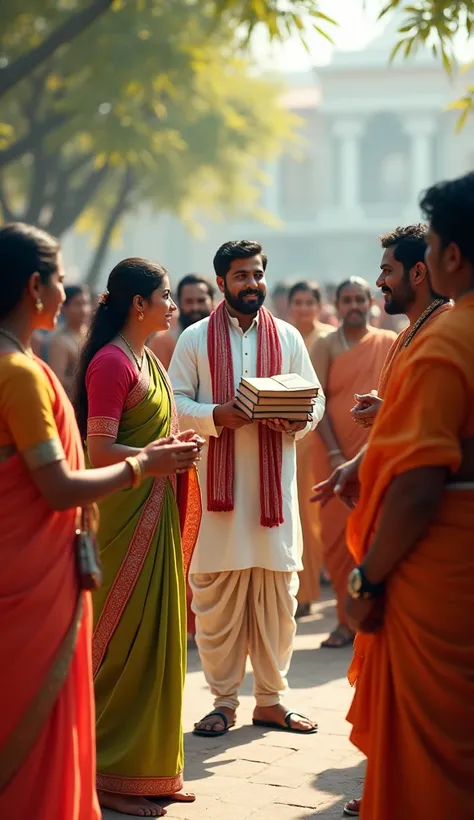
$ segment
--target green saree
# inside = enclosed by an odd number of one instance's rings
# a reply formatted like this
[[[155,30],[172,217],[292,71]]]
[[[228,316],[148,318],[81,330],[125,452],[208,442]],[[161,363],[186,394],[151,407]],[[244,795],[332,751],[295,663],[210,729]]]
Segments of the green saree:
[[[182,788],[183,757],[182,704],[186,664],[186,592],[175,477],[168,479],[146,479],[139,488],[116,493],[101,502],[98,540],[104,578],[103,586],[94,595],[95,624],[93,645],[97,730],[97,788],[114,793],[148,796],[173,794]],[[172,394],[164,374],[151,354],[147,353],[149,375],[142,377],[130,395],[120,421],[117,442],[128,446],[141,447],[176,430],[176,422]]]

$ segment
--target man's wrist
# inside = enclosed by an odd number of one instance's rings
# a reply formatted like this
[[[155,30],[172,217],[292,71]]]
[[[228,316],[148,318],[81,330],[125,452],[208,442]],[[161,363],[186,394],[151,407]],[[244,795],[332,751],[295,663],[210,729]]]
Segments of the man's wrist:
[[[364,565],[360,565],[351,572],[348,579],[348,591],[350,596],[356,599],[361,599],[370,600],[375,598],[382,594],[385,588],[385,582],[380,582],[374,583],[367,577]]]
[[[213,410],[213,420],[216,427],[218,427],[222,426],[220,418],[220,411],[221,407],[220,405],[216,405]]]

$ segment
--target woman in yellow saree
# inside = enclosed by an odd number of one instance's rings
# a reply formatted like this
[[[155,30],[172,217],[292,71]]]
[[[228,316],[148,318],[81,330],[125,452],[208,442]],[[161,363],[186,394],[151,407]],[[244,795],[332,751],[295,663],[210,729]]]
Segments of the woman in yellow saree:
[[[100,503],[99,546],[104,578],[102,587],[94,597],[93,667],[97,718],[97,786],[101,805],[128,814],[157,817],[164,812],[152,799],[192,800],[195,796],[183,794],[183,768],[182,701],[186,664],[186,604],[185,573],[200,523],[200,498],[196,475],[181,472],[178,464],[177,475],[163,479],[147,479],[133,491],[116,493]],[[173,436],[202,443],[190,430],[180,436],[172,393],[164,368],[144,344],[151,331],[167,329],[174,308],[167,274],[160,266],[143,260],[124,260],[110,274],[107,291],[103,294],[82,359],[77,406],[79,424],[87,439],[87,458],[93,467],[138,452],[152,441]]]

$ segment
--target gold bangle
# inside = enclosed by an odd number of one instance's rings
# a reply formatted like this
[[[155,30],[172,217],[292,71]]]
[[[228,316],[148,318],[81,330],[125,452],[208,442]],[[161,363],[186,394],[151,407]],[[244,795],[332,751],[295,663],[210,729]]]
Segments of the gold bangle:
[[[124,460],[131,468],[133,473],[132,488],[138,488],[141,484],[143,477],[143,467],[141,463],[137,457],[128,457]]]

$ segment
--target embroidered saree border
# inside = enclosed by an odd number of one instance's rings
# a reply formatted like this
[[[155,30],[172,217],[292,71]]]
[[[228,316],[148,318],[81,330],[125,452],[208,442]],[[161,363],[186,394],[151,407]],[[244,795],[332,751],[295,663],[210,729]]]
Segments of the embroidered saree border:
[[[149,369],[147,356],[145,354],[144,361],[144,365],[140,371],[138,379],[136,383],[129,393],[124,404],[124,411],[132,409],[138,405],[147,395],[150,384],[150,380],[151,378]]]
[[[150,494],[144,505],[136,528],[123,563],[114,581],[94,631],[93,640],[93,674],[95,678],[106,652],[108,645],[131,595],[139,576],[148,553],[156,527],[156,523],[160,516],[164,498],[165,486],[167,479],[157,477],[153,482]]]
[[[109,417],[96,416],[88,418],[87,427],[87,437],[96,436],[107,436],[116,439],[119,428],[119,423],[116,419]]]
[[[58,436],[27,448],[22,453],[23,458],[30,470],[34,470],[39,468],[65,459],[65,453],[61,441]]]
[[[107,792],[137,796],[149,796],[172,795],[179,791],[183,788],[183,774],[180,773],[174,776],[164,777],[142,777],[124,777],[113,775],[103,775],[98,772],[96,781],[97,789]]]

